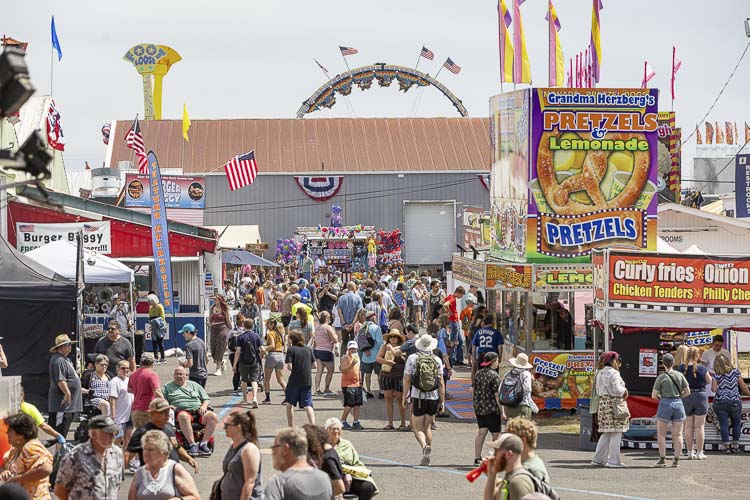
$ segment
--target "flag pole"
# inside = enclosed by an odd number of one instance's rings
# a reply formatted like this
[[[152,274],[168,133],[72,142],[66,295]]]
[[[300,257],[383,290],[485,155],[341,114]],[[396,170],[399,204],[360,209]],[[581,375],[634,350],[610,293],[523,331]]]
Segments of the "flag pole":
[[[418,68],[418,66],[421,59],[421,50],[420,50],[417,61],[414,68],[415,72]],[[424,45],[423,46],[424,48]]]
[[[53,93],[53,84],[54,62],[54,48],[51,44],[50,49],[50,97],[52,97]]]
[[[316,64],[324,75],[325,75],[329,82],[331,79],[331,78],[327,72],[321,67],[320,66],[316,59],[313,59]]]
[[[353,117],[355,117],[356,113],[353,106],[349,100],[349,96],[343,96],[345,97],[345,101],[350,109],[352,113]],[[347,68],[348,72],[351,72],[351,70],[346,59],[346,57],[340,49],[341,56],[344,61]]]

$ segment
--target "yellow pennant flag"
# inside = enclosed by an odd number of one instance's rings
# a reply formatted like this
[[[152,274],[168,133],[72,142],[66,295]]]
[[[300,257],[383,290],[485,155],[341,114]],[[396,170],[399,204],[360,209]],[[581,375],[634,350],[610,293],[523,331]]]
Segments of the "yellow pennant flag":
[[[182,125],[182,130],[183,136],[186,142],[189,142],[188,132],[191,125],[191,122],[189,118],[187,108],[185,103],[183,108]]]

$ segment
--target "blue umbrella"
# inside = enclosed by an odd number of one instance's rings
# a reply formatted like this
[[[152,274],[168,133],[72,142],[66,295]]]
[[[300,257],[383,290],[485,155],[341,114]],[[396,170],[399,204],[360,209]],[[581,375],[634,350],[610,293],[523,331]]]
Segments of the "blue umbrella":
[[[237,250],[222,251],[222,262],[224,263],[238,265],[248,265],[262,267],[278,267],[278,264],[271,261],[267,260],[248,251],[240,249],[235,249]]]

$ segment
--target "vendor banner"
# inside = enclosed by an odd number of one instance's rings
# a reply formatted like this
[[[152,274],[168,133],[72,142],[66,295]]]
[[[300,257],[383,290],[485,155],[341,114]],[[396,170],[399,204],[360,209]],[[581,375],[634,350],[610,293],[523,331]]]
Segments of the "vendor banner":
[[[666,305],[685,306],[697,313],[704,307],[725,308],[750,306],[750,258],[746,257],[730,258],[726,257],[618,254],[612,251],[609,256],[609,267],[608,300],[612,302],[633,303],[643,303],[649,306],[656,305]]]
[[[151,150],[148,154],[149,181],[148,186],[151,201],[151,210],[152,246],[154,259],[158,293],[161,302],[167,314],[173,314],[173,300],[171,259],[168,232],[168,225],[166,208],[163,204],[165,199],[158,161],[154,153]]]
[[[490,221],[489,214],[485,211],[483,207],[464,207],[463,214],[463,235],[464,233],[463,245],[466,250],[470,250],[472,245],[476,250],[485,250],[489,248],[490,242]]]
[[[537,265],[534,269],[534,290],[546,292],[555,291],[567,291],[590,290],[593,286],[593,268],[589,265],[578,265],[569,266],[561,265],[557,266]]]
[[[181,176],[162,176],[162,207],[169,209],[173,208],[188,209],[205,209],[205,177]],[[126,174],[125,207],[151,207],[152,201],[149,179],[148,175]]]
[[[16,223],[16,246],[20,252],[25,253],[55,241],[64,240],[75,244],[77,231],[82,231],[83,247],[88,250],[103,254],[110,254],[112,250],[110,221],[93,221],[78,223],[34,223],[20,222]]]
[[[528,201],[529,139],[530,105],[528,90],[520,90],[493,96],[490,100],[490,110],[492,150],[492,163],[490,175],[491,234],[490,253],[492,257],[509,261],[526,262],[526,224]]]
[[[530,357],[530,361],[534,368],[534,378],[532,382],[532,395],[535,399],[546,400],[539,408],[575,408],[579,398],[591,398],[593,380],[596,364],[596,357],[593,351],[570,351],[568,352],[545,352],[533,353]],[[551,400],[559,400],[559,404],[547,404]]]
[[[492,288],[501,289],[521,289],[530,291],[532,287],[533,270],[533,266],[529,265],[503,265],[491,263],[485,263],[486,283],[485,288],[492,289]]]
[[[485,284],[485,266],[484,262],[475,260],[457,255],[453,255],[452,262],[452,270],[453,278],[479,287],[484,288]]]
[[[531,90],[531,165],[528,187],[531,192],[529,199],[526,253],[527,260],[538,262],[564,259],[587,260],[592,249],[610,246],[656,250],[656,235],[658,124],[657,105],[658,91],[654,89],[577,89],[541,88]]]
[[[737,218],[745,218],[750,217],[750,154],[738,154],[735,158],[735,194],[736,212],[735,214]]]

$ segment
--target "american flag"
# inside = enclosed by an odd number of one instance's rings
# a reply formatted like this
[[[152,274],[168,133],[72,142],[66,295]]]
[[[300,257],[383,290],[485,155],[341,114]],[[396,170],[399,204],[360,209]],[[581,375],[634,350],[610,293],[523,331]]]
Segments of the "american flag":
[[[254,150],[250,152],[236,156],[224,165],[225,171],[231,192],[248,185],[252,184],[257,174],[257,164],[255,159]]]
[[[358,53],[358,50],[354,48],[350,47],[339,46],[339,48],[342,54],[342,56],[353,55]]]
[[[61,126],[61,119],[60,114],[56,108],[54,100],[50,99],[47,118],[47,136],[50,147],[59,151],[64,151],[64,143],[63,132]]]
[[[101,129],[102,135],[102,139],[105,145],[108,145],[111,131],[111,122],[108,122],[103,125]]]
[[[461,70],[461,67],[455,64],[451,59],[452,58],[447,58],[444,64],[443,63],[443,67],[447,69],[454,74],[458,74]]]
[[[327,69],[322,64],[317,61],[317,59],[314,59],[315,62],[328,78],[330,79],[329,73]]]
[[[21,232],[34,232],[34,225],[19,225],[17,229]]]
[[[145,150],[145,144],[137,116],[134,121],[125,138],[127,147],[135,152],[138,161],[139,173],[142,175],[148,175],[148,162]]]
[[[420,56],[429,60],[433,60],[434,58],[434,53],[427,48],[423,46],[421,51]]]

